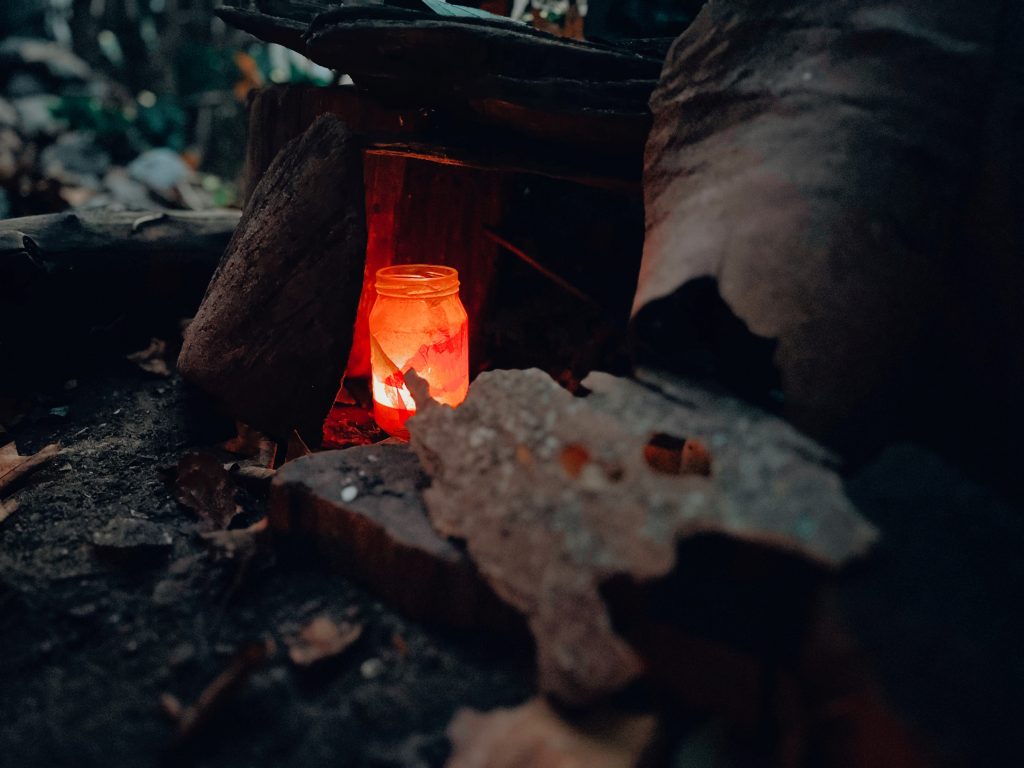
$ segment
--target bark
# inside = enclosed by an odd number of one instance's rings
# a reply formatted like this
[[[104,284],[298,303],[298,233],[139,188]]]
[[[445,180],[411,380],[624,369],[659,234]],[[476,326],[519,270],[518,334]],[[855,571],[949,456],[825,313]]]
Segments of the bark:
[[[197,213],[87,211],[27,217],[0,222],[0,354],[4,359],[2,368],[20,377],[70,372],[78,359],[97,355],[108,341],[123,354],[128,345],[143,344],[153,333],[177,332],[177,321],[193,312],[239,220],[239,212],[226,210]]]
[[[480,167],[508,167],[562,177],[637,182],[640,168],[642,144],[651,124],[646,102],[655,84],[662,56],[629,49],[583,44],[540,33],[524,25],[475,19],[443,20],[430,14],[391,9],[396,18],[368,16],[368,9],[343,9],[315,15],[284,9],[257,11],[228,7],[218,12],[226,21],[265,40],[288,46],[339,72],[349,74],[372,99],[399,106],[402,130],[395,125],[371,142],[388,151]]]
[[[343,124],[327,115],[282,151],[264,176],[247,205],[237,232],[186,335],[178,365],[183,375],[223,403],[236,418],[275,436],[286,437],[296,428],[308,442],[319,444],[322,424],[334,400],[349,352],[366,251],[366,234],[361,151]]]
[[[993,116],[1019,114],[1021,86],[1010,57],[1020,46],[1000,45],[998,32],[1023,13],[1012,4],[989,0],[965,8],[952,0],[924,5],[898,0],[863,0],[835,5],[795,0],[767,5],[740,0],[712,0],[674,45],[651,103],[656,120],[646,155],[647,241],[634,308],[638,345],[647,361],[687,372],[697,354],[736,359],[735,334],[719,332],[739,320],[752,338],[776,342],[774,359],[786,414],[803,428],[853,449],[852,434],[865,443],[882,441],[907,428],[961,438],[1020,408],[1008,394],[1024,385],[1018,350],[1024,335],[1018,309],[1022,298],[1021,233],[1020,157]],[[728,312],[718,324],[691,303],[693,285],[711,279]],[[756,359],[765,347],[751,342],[732,367],[770,383],[774,377]],[[1001,372],[999,388],[980,381],[970,372],[982,360]],[[945,420],[949,400],[961,402],[963,419]],[[969,204],[987,192],[998,200]],[[1013,342],[992,341],[994,334],[1009,334]]]
[[[749,544],[778,549],[835,570],[868,551],[878,532],[855,512],[822,450],[783,422],[734,401],[679,381],[651,379],[644,384],[594,372],[582,382],[591,394],[576,399],[543,373],[531,370],[483,372],[472,384],[466,401],[455,410],[431,402],[421,379],[406,376],[420,409],[409,422],[411,444],[432,478],[424,497],[432,524],[443,534],[465,541],[468,553],[494,591],[527,619],[537,648],[539,687],[546,694],[573,706],[587,705],[618,690],[642,676],[644,665],[613,624],[600,586],[616,579],[636,585],[666,577],[676,566],[676,541],[714,532]],[[686,443],[692,439],[711,451],[700,471],[686,463]],[[647,450],[672,438],[680,446],[680,461],[670,464]]]
[[[461,628],[507,628],[520,626],[514,614],[496,598],[466,554],[432,529],[419,492],[427,481],[414,454],[402,445],[375,445],[316,454],[286,464],[275,476],[271,490],[269,516],[272,529],[291,543],[308,546],[347,576],[368,585],[375,593],[414,618]]]
[[[394,107],[351,87],[321,88],[304,85],[273,86],[256,92],[249,105],[249,135],[244,186],[250,191],[283,145],[303,132],[320,114],[335,114],[359,136],[370,154],[406,157],[483,170],[521,171],[603,187],[636,190],[640,179],[643,144],[649,128],[649,114],[593,111],[561,112],[494,99],[481,99],[459,105],[423,107],[419,101],[413,106]]]

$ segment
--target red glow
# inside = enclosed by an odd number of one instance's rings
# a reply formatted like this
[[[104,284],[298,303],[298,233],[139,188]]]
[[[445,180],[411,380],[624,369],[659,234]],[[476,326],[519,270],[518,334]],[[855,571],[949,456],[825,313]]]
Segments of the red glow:
[[[405,383],[405,374],[412,369],[428,383],[431,398],[453,407],[460,404],[467,394],[469,381],[468,350],[468,318],[458,296],[458,272],[452,268],[424,265],[385,268],[378,273],[376,283],[378,295],[369,319],[369,329],[372,373],[372,391],[378,425],[394,436],[406,438],[405,421],[416,411],[415,403]]]

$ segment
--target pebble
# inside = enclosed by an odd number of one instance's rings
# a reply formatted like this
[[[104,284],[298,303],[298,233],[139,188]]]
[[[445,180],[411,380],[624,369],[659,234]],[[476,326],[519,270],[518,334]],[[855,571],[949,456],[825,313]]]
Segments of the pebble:
[[[385,668],[384,663],[378,658],[372,658],[363,662],[360,667],[360,673],[365,680],[370,680],[380,676],[384,672]]]

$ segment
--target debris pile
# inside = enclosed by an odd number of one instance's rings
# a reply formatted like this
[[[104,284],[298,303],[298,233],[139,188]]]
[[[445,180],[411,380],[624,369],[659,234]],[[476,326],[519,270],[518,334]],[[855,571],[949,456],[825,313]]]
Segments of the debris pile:
[[[136,96],[91,67],[62,45],[41,39],[10,37],[0,41],[0,219],[59,211],[71,208],[110,208],[118,210],[148,210],[160,208],[206,210],[229,203],[234,194],[219,178],[196,172],[197,159],[162,145],[161,124],[180,117],[166,114],[150,92]]]

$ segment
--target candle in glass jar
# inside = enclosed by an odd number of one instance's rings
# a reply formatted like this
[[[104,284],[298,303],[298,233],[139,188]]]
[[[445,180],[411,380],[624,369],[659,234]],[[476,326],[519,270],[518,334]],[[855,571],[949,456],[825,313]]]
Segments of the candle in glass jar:
[[[377,271],[375,284],[377,297],[369,317],[374,416],[379,426],[393,436],[407,439],[406,421],[417,409],[405,382],[405,374],[412,369],[428,383],[431,397],[439,402],[455,407],[466,398],[469,382],[468,345],[468,317],[458,295],[459,281],[457,270],[449,267],[430,265],[390,266]]]

